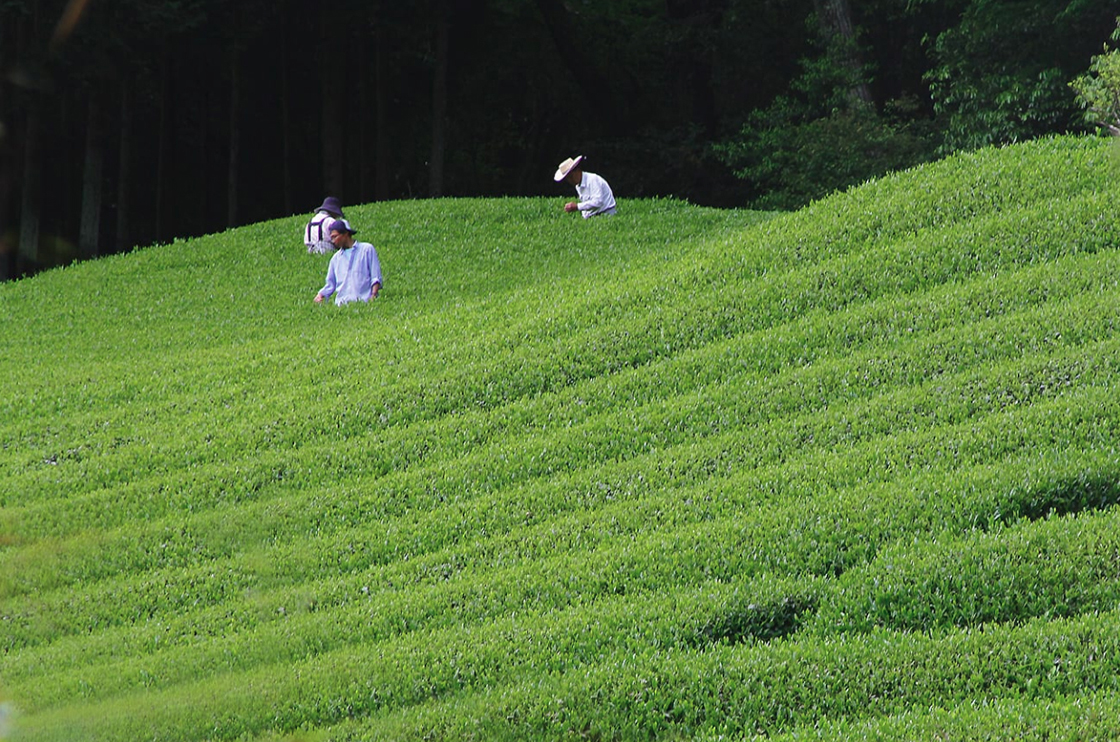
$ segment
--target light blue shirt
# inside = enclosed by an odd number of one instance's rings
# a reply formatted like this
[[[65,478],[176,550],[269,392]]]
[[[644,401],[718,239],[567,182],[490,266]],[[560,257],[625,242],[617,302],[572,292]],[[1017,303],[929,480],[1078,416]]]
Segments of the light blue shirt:
[[[334,293],[336,305],[341,305],[354,301],[369,301],[374,283],[383,283],[379,259],[375,248],[371,243],[357,242],[351,248],[339,250],[331,257],[325,284],[318,294],[328,299]]]

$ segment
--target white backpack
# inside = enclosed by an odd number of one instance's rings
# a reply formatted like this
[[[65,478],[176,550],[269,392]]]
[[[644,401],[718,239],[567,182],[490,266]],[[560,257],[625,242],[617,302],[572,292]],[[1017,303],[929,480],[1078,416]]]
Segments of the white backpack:
[[[305,244],[310,252],[315,250],[322,242],[330,243],[328,226],[336,217],[326,212],[318,212],[312,218],[305,227]]]

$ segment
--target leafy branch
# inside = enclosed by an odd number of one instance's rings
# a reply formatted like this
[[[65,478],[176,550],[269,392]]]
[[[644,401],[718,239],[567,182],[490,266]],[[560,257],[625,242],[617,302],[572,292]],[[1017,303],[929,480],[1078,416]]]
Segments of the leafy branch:
[[[1107,42],[1102,53],[1093,57],[1088,72],[1078,77],[1070,83],[1070,87],[1076,92],[1080,105],[1086,109],[1086,119],[1091,122],[1108,130],[1115,136],[1120,136],[1120,49],[1109,50]],[[1117,30],[1111,35],[1114,41],[1120,40],[1120,18],[1117,18]]]

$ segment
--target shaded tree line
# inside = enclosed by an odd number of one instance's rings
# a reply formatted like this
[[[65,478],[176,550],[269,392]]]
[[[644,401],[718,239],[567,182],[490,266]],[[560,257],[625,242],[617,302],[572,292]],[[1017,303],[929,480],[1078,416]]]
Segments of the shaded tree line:
[[[310,210],[330,193],[348,204],[393,198],[561,194],[549,176],[564,156],[586,154],[622,196],[670,195],[716,206],[794,207],[837,188],[954,151],[1087,127],[1068,86],[1115,28],[1116,0],[656,0],[419,0],[409,4],[385,0],[4,0],[0,13],[0,280],[54,265]]]

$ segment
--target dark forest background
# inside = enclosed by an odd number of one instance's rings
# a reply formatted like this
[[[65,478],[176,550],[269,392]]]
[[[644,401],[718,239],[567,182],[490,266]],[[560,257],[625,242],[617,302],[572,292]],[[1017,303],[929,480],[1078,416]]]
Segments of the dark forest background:
[[[14,278],[59,264],[312,210],[329,194],[352,204],[388,199],[456,196],[570,195],[550,178],[559,160],[578,154],[610,181],[618,197],[671,196],[720,207],[794,208],[833,190],[960,150],[1089,128],[1068,84],[1107,43],[1120,10],[1115,0],[354,0],[0,0],[0,279]]]

